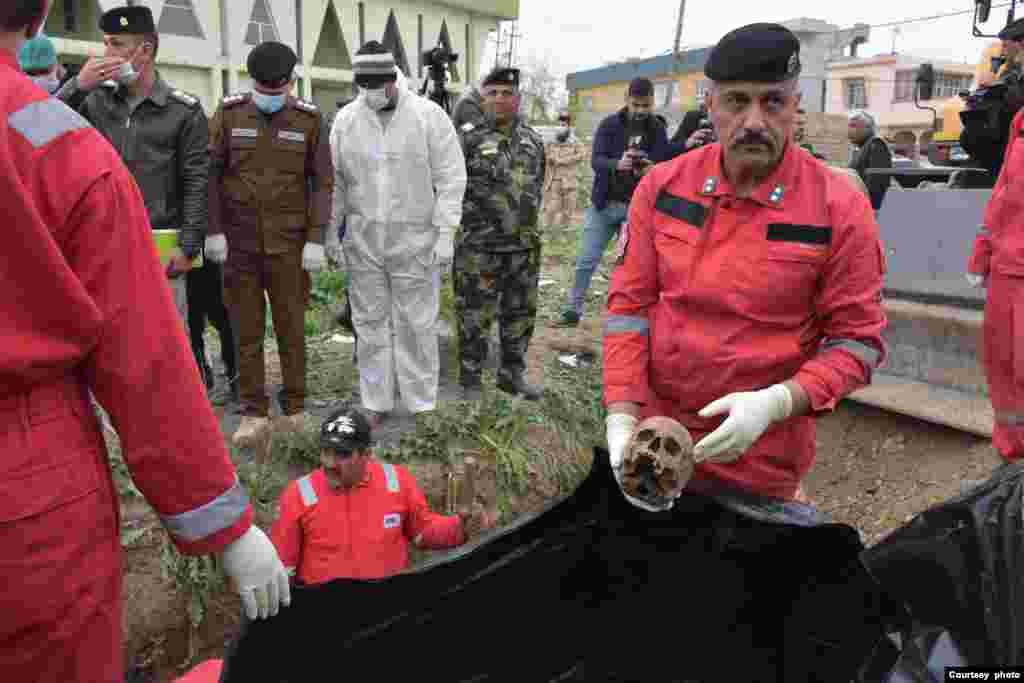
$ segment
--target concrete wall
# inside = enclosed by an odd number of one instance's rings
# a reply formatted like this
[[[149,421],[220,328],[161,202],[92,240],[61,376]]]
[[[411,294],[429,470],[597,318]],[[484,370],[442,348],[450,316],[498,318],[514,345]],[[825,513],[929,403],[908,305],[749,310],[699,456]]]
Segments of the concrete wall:
[[[441,2],[401,0],[172,0],[136,0],[134,4],[149,6],[160,25],[165,11],[181,16],[181,6],[189,5],[201,31],[197,37],[162,31],[157,66],[164,78],[173,86],[195,94],[211,114],[222,96],[251,87],[244,65],[253,46],[245,42],[255,4],[266,2],[279,39],[301,53],[296,94],[330,104],[326,113],[333,113],[336,94],[351,89],[352,69],[344,68],[361,45],[359,31],[359,5],[363,6],[365,40],[382,39],[390,12],[394,10],[414,85],[419,87],[420,16],[423,20],[422,43],[424,50],[436,46],[443,21],[447,26],[452,49],[460,55],[456,67],[459,78],[448,86],[457,93],[479,76],[481,58],[485,53],[489,32],[498,27],[498,17],[485,11],[499,12],[504,16],[519,6],[517,0],[496,0],[482,5],[452,0]],[[101,11],[125,4],[119,0],[56,0],[46,27],[64,61],[79,64],[91,53],[102,53],[101,36],[96,26]],[[81,20],[75,32],[64,29],[65,3],[76,3]],[[332,43],[318,52],[322,39]],[[317,94],[317,88],[324,90],[324,97]]]

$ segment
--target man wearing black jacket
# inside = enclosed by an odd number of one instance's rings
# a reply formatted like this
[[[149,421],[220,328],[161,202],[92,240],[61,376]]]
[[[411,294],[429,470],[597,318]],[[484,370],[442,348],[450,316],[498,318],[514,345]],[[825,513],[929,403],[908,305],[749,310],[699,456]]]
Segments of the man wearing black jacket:
[[[850,162],[849,167],[856,171],[868,188],[872,206],[877,216],[891,181],[891,176],[880,174],[866,175],[866,170],[870,168],[892,168],[892,154],[884,140],[878,135],[876,122],[872,116],[863,110],[855,110],[849,115],[848,132],[850,141],[858,148]]]
[[[596,131],[592,149],[591,164],[595,173],[592,192],[592,205],[587,211],[577,254],[575,281],[561,315],[560,324],[570,326],[577,325],[583,313],[583,303],[593,275],[609,242],[626,220],[629,202],[639,181],[654,164],[671,158],[672,152],[664,120],[653,114],[654,90],[652,82],[645,78],[636,78],[630,84],[626,94],[626,105],[620,111],[605,118]]]
[[[709,120],[706,104],[702,101],[697,109],[686,112],[680,125],[671,139],[672,153],[673,157],[679,154],[698,148],[715,141],[715,136]]]

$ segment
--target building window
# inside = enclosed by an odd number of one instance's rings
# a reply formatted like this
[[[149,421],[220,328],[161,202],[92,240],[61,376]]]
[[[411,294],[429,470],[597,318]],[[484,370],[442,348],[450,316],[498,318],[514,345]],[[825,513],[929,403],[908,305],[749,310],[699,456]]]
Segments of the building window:
[[[708,87],[708,80],[699,80],[696,85],[695,97],[698,105],[704,100],[707,93]]]
[[[846,97],[846,105],[848,109],[863,109],[867,107],[867,100],[865,79],[861,78],[854,78],[844,80],[844,86]]]
[[[667,109],[674,103],[677,84],[675,81],[662,81],[654,83],[654,109]]]
[[[969,90],[972,80],[972,76],[958,74],[942,73],[938,73],[936,77],[933,99],[940,99],[954,97],[962,90]]]
[[[911,70],[904,70],[896,73],[895,79],[894,102],[905,102],[912,101],[914,96],[915,80],[915,71]]]
[[[256,0],[246,35],[245,44],[256,46],[267,41],[279,41],[278,35],[267,0]]]
[[[204,38],[203,32],[195,13],[191,0],[166,0],[157,28],[159,33],[172,34],[202,39]]]
[[[594,104],[592,96],[584,96],[582,99],[582,107],[584,111],[591,112],[593,111],[593,104]]]

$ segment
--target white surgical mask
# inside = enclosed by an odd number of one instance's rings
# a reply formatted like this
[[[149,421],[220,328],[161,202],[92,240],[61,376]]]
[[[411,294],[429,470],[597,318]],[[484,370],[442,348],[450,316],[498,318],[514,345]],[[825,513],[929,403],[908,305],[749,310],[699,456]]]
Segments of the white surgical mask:
[[[389,101],[385,88],[371,89],[361,88],[361,90],[365,103],[371,110],[378,111],[386,107]]]
[[[116,77],[116,81],[122,85],[130,85],[139,79],[139,74],[134,69],[132,62],[126,62],[120,65],[119,72]]]
[[[253,94],[253,101],[255,105],[259,110],[268,115],[273,114],[281,110],[284,106],[286,102],[287,94],[283,93],[278,95],[270,95],[254,91]]]
[[[51,94],[55,93],[59,89],[60,81],[55,77],[51,76],[43,76],[31,77],[31,80],[38,86]]]

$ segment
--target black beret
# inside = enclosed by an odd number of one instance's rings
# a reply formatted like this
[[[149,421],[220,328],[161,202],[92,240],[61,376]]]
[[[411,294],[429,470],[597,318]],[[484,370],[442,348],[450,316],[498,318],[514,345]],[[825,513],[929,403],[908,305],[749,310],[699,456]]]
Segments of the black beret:
[[[755,23],[734,30],[725,35],[712,49],[704,69],[706,77],[713,81],[744,81],[773,83],[789,80],[798,76],[801,70],[799,55],[800,47],[799,40],[790,30],[778,24],[764,23]]]
[[[1001,40],[1018,41],[1024,40],[1024,19],[1018,19],[1009,24],[1000,31],[997,37]]]
[[[101,32],[108,35],[127,34],[141,35],[158,33],[157,31],[152,12],[148,7],[142,6],[117,7],[105,13],[101,17],[99,25]]]
[[[275,86],[291,78],[293,72],[298,61],[298,57],[292,48],[280,42],[267,41],[257,46],[250,52],[247,62],[248,71],[251,78],[259,83]]]
[[[635,77],[630,83],[627,92],[627,96],[632,97],[649,97],[654,95],[654,86],[650,79],[643,77]]]
[[[357,449],[368,448],[371,444],[371,428],[366,418],[357,408],[344,408],[334,412],[323,422],[320,432],[320,447],[342,452],[351,452]]]
[[[482,86],[495,85],[500,84],[511,85],[518,88],[520,77],[520,70],[515,68],[503,67],[496,67],[482,80]]]

